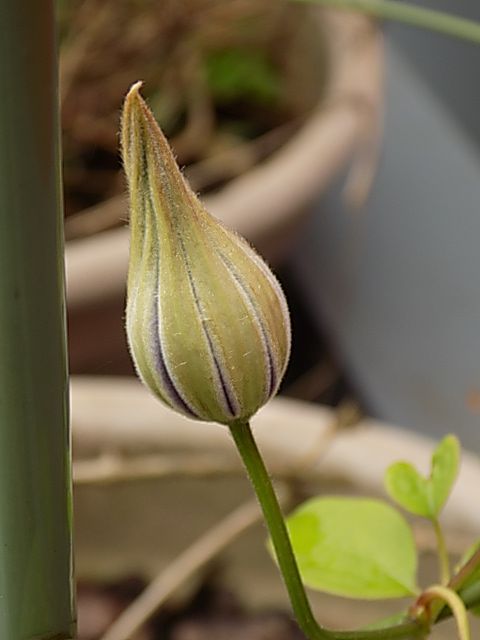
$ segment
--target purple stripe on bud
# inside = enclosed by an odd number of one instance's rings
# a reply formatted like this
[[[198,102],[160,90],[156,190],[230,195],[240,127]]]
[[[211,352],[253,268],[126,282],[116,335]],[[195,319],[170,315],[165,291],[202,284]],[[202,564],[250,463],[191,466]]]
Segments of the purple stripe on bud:
[[[214,342],[209,332],[207,323],[205,321],[205,315],[203,311],[201,302],[189,263],[188,258],[183,239],[178,233],[177,236],[184,260],[188,278],[194,301],[197,311],[201,319],[202,326],[209,349],[210,353],[218,378],[226,409],[231,417],[234,418],[240,416],[241,408],[229,383],[228,378],[228,373],[223,370],[221,364]]]
[[[154,308],[152,316],[152,325],[151,329],[153,337],[153,353],[154,357],[155,373],[160,377],[162,390],[167,396],[173,407],[193,418],[201,418],[201,416],[192,409],[183,398],[176,387],[168,368],[163,353],[159,330],[158,302],[156,297],[154,297]]]
[[[267,397],[271,396],[277,388],[278,380],[278,375],[275,368],[275,361],[268,333],[263,321],[262,316],[255,301],[250,292],[245,286],[233,264],[225,254],[217,247],[218,252],[221,259],[237,285],[247,300],[254,312],[260,331],[263,343],[268,360],[268,380]]]

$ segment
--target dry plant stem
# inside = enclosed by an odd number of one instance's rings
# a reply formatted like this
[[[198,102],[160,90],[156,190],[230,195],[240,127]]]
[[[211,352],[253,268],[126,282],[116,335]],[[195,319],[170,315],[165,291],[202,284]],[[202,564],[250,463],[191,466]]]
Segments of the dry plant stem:
[[[259,171],[250,172],[230,183],[226,189],[207,198],[204,203],[209,211],[252,241],[260,244],[273,229],[279,229],[293,221],[292,210],[301,211],[320,189],[324,188],[340,168],[345,164],[365,127],[366,111],[375,118],[380,98],[381,74],[381,39],[376,28],[369,25],[363,16],[349,15],[334,16],[332,11],[321,18],[326,33],[324,41],[328,58],[332,60],[329,72],[335,80],[328,88],[323,101],[300,128],[298,134],[264,164]],[[121,228],[81,242],[72,242],[67,253],[67,278],[70,310],[75,313],[83,307],[123,294],[128,253],[128,234]],[[119,197],[108,204],[113,209],[119,207],[121,217],[127,217],[127,209],[124,198]],[[223,2],[217,5],[221,8],[231,4]],[[271,262],[274,258],[273,253],[268,257]],[[311,24],[316,28],[316,18]]]
[[[480,44],[480,23],[446,13],[416,6],[395,0],[293,0],[303,2],[310,2],[342,9],[354,10],[379,18],[393,20],[417,27],[426,29],[450,36]]]
[[[299,400],[310,401],[314,401],[320,399],[325,392],[326,392],[338,381],[339,373],[332,362],[323,360],[309,368],[306,372],[301,375],[285,389],[285,395]]]
[[[419,623],[412,621],[393,627],[377,630],[336,632],[321,627],[314,618],[300,575],[283,516],[269,476],[253,437],[250,427],[248,423],[239,422],[231,425],[230,430],[240,455],[243,461],[263,512],[278,562],[298,624],[309,640],[356,640],[406,638],[424,637],[425,630]]]
[[[288,139],[299,126],[300,119],[290,121],[266,132],[252,140],[239,142],[233,146],[225,149],[205,158],[186,168],[184,173],[193,189],[198,192],[209,188],[217,182],[227,180],[239,176],[277,149]]]
[[[77,39],[75,48],[71,48],[67,53],[63,53],[60,63],[60,97],[61,105],[63,106],[87,51],[94,42],[97,35],[105,26],[108,22],[111,12],[111,8],[108,3],[103,4],[96,2],[83,3],[82,12],[89,12],[95,15],[95,20],[88,22],[88,28],[84,28],[80,33]]]
[[[194,191],[202,191],[218,181],[234,178],[240,175],[280,147],[299,126],[300,121],[291,121],[257,137],[251,141],[241,143],[193,164],[184,171],[185,175]],[[125,199],[123,195],[113,197],[100,204],[88,208],[67,217],[65,221],[65,232],[67,240],[75,240],[117,227],[128,219],[126,212]],[[173,145],[175,150],[175,141]]]
[[[238,508],[198,539],[155,578],[133,603],[125,610],[103,636],[102,640],[129,640],[175,591],[183,583],[206,564],[237,537],[259,520],[261,515],[256,501],[249,501]]]

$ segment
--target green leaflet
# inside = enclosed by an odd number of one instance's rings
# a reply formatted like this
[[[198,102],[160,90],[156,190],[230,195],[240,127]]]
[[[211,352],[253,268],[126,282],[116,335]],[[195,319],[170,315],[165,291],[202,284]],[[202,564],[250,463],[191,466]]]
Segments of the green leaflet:
[[[329,497],[311,499],[305,503],[288,518],[287,523],[302,578],[306,585],[319,590],[343,596],[366,599],[378,599],[408,596],[417,593],[416,578],[417,558],[412,532],[403,517],[391,506],[379,500]]]
[[[429,518],[436,518],[447,500],[458,472],[460,457],[460,447],[458,439],[452,435],[447,435],[436,448],[432,456],[430,474],[428,478],[421,475],[414,466],[406,462],[397,462],[389,467],[385,475],[385,487],[391,498],[411,513]]]
[[[382,629],[401,624],[407,620],[408,620],[408,611],[404,610],[393,614],[387,617],[382,619],[363,627],[363,630],[371,630]]]
[[[225,102],[241,99],[249,99],[262,104],[269,104],[278,99],[281,89],[280,74],[265,54],[260,51],[250,51],[239,49],[229,49],[224,51],[215,51],[208,56],[206,62],[206,68],[208,84],[217,100]]]

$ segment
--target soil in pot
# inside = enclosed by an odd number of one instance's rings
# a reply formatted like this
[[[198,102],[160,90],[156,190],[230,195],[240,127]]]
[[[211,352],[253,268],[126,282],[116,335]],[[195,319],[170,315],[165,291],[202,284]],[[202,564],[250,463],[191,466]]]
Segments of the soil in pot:
[[[287,613],[277,610],[254,614],[247,612],[232,592],[223,587],[211,576],[186,600],[166,607],[148,622],[145,626],[132,640],[301,640],[305,638]],[[104,585],[85,583],[80,584],[78,590],[78,611],[79,617],[78,640],[98,640],[121,610],[125,608],[145,585],[140,579],[132,578],[114,584]]]
[[[250,169],[290,139],[318,103],[325,85],[326,61],[316,22],[312,21],[307,7],[276,0],[236,0],[226,3],[215,0],[172,0],[163,2],[123,0],[65,0],[60,4],[62,129],[63,133],[66,224],[66,239],[77,239],[125,224],[124,206],[103,206],[122,197],[124,186],[118,150],[118,129],[121,103],[130,84],[140,78],[145,82],[143,92],[174,148],[178,160],[194,188],[204,193],[218,190],[229,180]],[[71,369],[74,373],[133,373],[125,344],[123,324],[124,299],[117,295],[69,313],[69,346]],[[290,239],[291,235],[282,228],[277,233]]]

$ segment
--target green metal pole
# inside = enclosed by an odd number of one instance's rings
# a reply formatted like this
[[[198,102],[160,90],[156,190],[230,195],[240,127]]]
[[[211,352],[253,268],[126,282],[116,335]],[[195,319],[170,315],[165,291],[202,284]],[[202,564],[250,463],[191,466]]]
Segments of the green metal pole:
[[[54,24],[54,7],[52,0],[0,0],[0,388],[0,640],[64,640],[74,637],[71,547],[70,437],[68,422],[68,385],[65,340],[65,316],[62,215],[58,132],[57,69]]]

